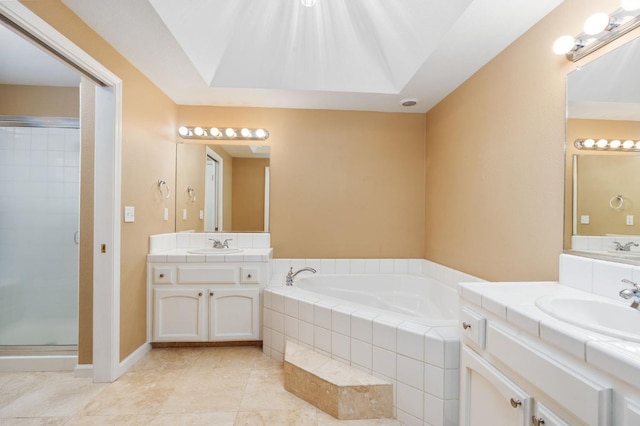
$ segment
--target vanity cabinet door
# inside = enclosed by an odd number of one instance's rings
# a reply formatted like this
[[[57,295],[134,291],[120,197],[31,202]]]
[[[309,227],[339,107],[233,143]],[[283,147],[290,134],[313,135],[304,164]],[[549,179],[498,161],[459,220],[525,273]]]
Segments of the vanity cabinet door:
[[[206,340],[206,298],[206,289],[188,289],[154,288],[153,293],[153,341],[201,341]]]
[[[531,425],[533,399],[498,370],[465,345],[461,349],[461,365],[460,424],[465,426],[502,425]]]
[[[530,424],[533,426],[567,426],[571,425],[563,420],[546,406],[536,401],[536,406],[535,413],[532,415]]]
[[[259,287],[235,289],[221,289],[211,288],[208,295],[209,301],[209,341],[260,340],[259,319],[260,306],[259,297]]]

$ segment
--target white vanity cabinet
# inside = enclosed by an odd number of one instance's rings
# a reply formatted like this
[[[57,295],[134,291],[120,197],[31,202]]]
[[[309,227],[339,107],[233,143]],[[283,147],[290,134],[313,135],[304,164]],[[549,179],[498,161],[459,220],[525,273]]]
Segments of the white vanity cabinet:
[[[148,279],[150,318],[149,337],[151,342],[194,342],[257,341],[261,339],[261,291],[266,285],[270,274],[268,262],[252,263],[174,263],[148,263]]]
[[[560,352],[544,345],[538,345],[535,338],[475,305],[461,303],[461,362],[460,413],[461,425],[487,425],[496,424],[546,426],[555,425],[597,425],[604,426],[612,424],[612,408],[613,389],[606,379],[586,374],[581,364],[568,362],[569,357],[561,356]]]

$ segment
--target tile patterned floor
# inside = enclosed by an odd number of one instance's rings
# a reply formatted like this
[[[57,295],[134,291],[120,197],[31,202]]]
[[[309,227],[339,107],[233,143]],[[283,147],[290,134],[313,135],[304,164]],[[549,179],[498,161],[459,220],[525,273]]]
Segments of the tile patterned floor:
[[[267,357],[257,347],[219,347],[215,348],[172,348],[152,350],[126,374],[112,384],[94,384],[90,379],[76,378],[69,372],[23,373],[0,373],[0,426],[64,425],[228,425],[321,426],[340,425],[363,426],[401,426],[396,420],[339,421],[284,390],[282,364]]]

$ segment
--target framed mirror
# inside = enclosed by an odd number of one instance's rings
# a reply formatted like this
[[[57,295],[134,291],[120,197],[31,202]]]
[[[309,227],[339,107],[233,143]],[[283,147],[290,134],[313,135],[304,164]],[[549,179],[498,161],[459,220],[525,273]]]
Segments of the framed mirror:
[[[578,149],[575,144],[576,140],[592,139],[596,142],[603,139],[622,145],[626,141],[640,142],[640,79],[637,74],[640,67],[640,37],[575,70],[567,76],[567,104],[565,176],[565,225],[564,248],[582,255],[601,257],[631,263],[640,262],[640,242],[640,153],[636,148],[620,149]],[[629,246],[630,250],[621,250],[617,243]]]
[[[192,231],[197,232],[268,232],[269,224],[270,147],[266,145],[212,144],[192,142],[176,144],[176,232]]]

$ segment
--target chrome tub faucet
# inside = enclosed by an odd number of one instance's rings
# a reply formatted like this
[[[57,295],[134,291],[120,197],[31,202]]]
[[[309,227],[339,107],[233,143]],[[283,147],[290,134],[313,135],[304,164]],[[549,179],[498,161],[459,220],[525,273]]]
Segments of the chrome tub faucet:
[[[627,279],[620,280],[625,283],[629,284],[633,286],[633,288],[628,288],[624,289],[619,292],[619,296],[625,299],[632,299],[631,307],[637,310],[640,305],[640,285],[634,282]]]
[[[285,284],[288,286],[292,286],[293,284],[293,279],[300,273],[304,271],[308,271],[314,273],[318,272],[313,268],[309,267],[307,267],[303,268],[298,270],[299,271],[294,272],[292,266],[286,276],[286,280]]]
[[[616,245],[615,250],[618,251],[630,251],[630,249],[632,246],[637,247],[640,245],[637,243],[632,242],[628,242],[625,244],[624,245],[619,242],[616,241],[612,242]]]

